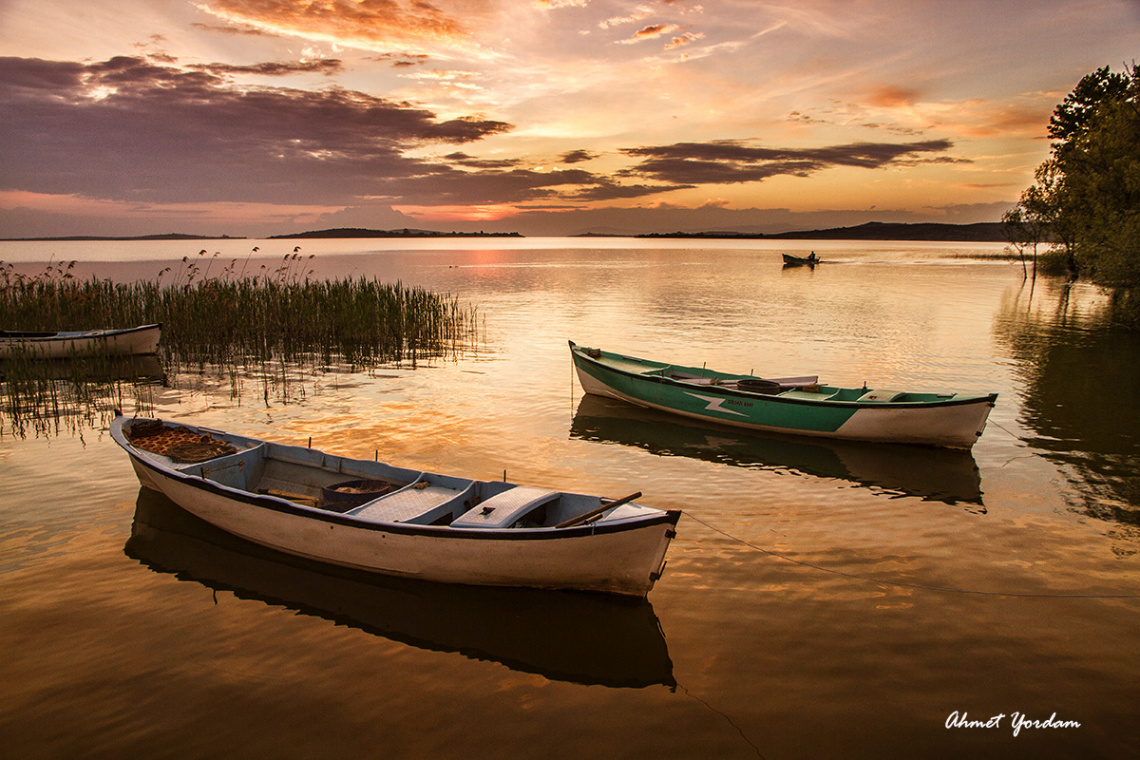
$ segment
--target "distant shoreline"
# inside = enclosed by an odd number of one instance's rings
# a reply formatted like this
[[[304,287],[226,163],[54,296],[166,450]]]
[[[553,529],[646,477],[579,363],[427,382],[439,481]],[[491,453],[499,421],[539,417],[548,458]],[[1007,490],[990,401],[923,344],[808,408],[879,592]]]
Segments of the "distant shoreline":
[[[731,231],[720,231],[626,234],[589,232],[567,237],[588,237],[656,239],[798,240],[848,240],[962,242],[1007,242],[1000,222],[966,224],[870,222],[859,226],[777,233],[751,233]],[[413,229],[375,230],[359,228],[338,228],[254,238],[272,240],[299,239],[395,238],[523,238],[520,232],[443,232]],[[4,242],[125,241],[244,240],[252,238],[224,235],[214,236],[174,233],[139,236],[72,236],[16,238],[0,238]]]
[[[1008,242],[1003,232],[1003,224],[999,222],[960,225],[937,223],[892,223],[870,222],[859,226],[780,233],[758,233],[754,234],[734,232],[672,233],[649,233],[634,236],[639,238],[716,239],[800,240],[844,240],[974,242]]]

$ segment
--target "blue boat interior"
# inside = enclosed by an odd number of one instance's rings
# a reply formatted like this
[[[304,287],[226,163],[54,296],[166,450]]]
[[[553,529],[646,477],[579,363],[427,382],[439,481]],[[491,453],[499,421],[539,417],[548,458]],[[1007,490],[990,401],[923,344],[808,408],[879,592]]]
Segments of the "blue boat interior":
[[[173,464],[174,469],[190,477],[201,478],[240,491],[283,500],[309,508],[335,512],[369,522],[400,523],[474,529],[493,529],[551,527],[603,505],[599,497],[548,490],[499,481],[482,481],[400,468],[381,462],[349,459],[307,448],[255,441],[204,430],[240,449],[236,452],[195,464]],[[323,496],[329,488],[354,482],[380,483],[388,487],[384,492],[347,509],[343,503],[327,503]],[[166,457],[148,452],[150,458],[169,461]]]

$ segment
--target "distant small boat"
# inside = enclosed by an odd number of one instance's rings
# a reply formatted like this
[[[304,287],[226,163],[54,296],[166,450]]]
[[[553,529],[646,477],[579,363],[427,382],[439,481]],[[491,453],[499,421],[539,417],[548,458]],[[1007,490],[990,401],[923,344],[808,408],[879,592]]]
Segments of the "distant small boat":
[[[640,493],[614,500],[495,481],[481,481],[401,468],[379,462],[349,459],[302,447],[288,446],[203,428],[118,416],[111,426],[111,437],[128,453],[141,485],[160,492],[187,511],[240,538],[304,558],[387,575],[466,585],[570,589],[645,597],[659,576],[681,512],[659,510],[633,503]]]
[[[646,407],[731,426],[755,430],[851,440],[914,444],[970,449],[981,434],[998,394],[919,393],[862,387],[844,388],[819,384],[816,376],[771,379],[668,364],[577,346],[571,340],[569,348],[584,392],[615,398]]]
[[[813,268],[818,263],[820,263],[820,259],[813,252],[807,257],[801,257],[792,255],[786,253],[782,254],[785,267],[799,267],[806,266]]]
[[[94,354],[112,356],[136,356],[156,354],[161,334],[161,324],[152,324],[130,328],[60,332],[0,331],[0,358],[5,358],[19,352],[23,352],[35,358],[55,359]]]

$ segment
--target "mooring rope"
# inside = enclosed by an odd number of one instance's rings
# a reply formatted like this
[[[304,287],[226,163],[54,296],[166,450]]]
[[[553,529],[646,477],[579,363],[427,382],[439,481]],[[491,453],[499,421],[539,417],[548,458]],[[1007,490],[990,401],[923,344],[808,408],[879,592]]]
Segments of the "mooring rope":
[[[938,592],[971,595],[1017,598],[1124,599],[1140,599],[1140,594],[1105,594],[1014,592],[992,591],[927,585],[882,579],[834,569],[791,557],[760,546],[731,534],[697,517],[688,511],[682,510],[686,516],[713,531],[737,543],[769,556],[826,573],[851,579],[888,586]]]
[[[992,425],[1000,429],[1005,432],[1016,440],[1021,441],[1022,438],[1005,427],[1001,424],[993,420],[989,420],[987,424]]]

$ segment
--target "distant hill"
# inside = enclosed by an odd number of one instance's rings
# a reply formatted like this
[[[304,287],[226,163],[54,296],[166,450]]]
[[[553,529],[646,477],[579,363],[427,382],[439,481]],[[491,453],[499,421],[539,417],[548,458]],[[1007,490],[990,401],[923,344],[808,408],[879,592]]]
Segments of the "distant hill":
[[[375,230],[356,228],[337,228],[331,229],[273,236],[267,239],[302,239],[325,238],[379,238],[402,237],[521,237],[520,233],[516,232],[497,233],[477,232],[443,232],[415,229]]]
[[[869,222],[858,226],[776,233],[754,233],[734,231],[677,232],[667,233],[625,234],[600,228],[583,233],[577,237],[620,237],[688,239],[849,240],[876,240],[964,242],[1006,242],[1001,222],[966,224]],[[272,236],[266,239],[403,238],[523,238],[520,232],[444,232],[408,228],[388,230],[377,230],[358,228],[336,228]],[[133,237],[86,236],[7,238],[14,241],[139,241],[242,240],[248,238],[227,235],[215,236],[168,233]]]
[[[496,233],[492,232],[443,232],[415,229],[375,230],[356,228],[339,228],[271,236],[265,239],[373,238],[466,237],[523,237],[519,232]],[[12,238],[7,240],[32,242],[49,241],[128,241],[201,240],[241,240],[245,237],[227,235],[213,236],[172,233],[130,237],[92,236],[41,237],[35,238]]]
[[[4,240],[32,242],[69,241],[156,241],[205,240],[241,240],[245,237],[224,235],[218,236],[211,236],[175,233],[167,233],[141,236],[72,236],[17,238],[8,238]]]
[[[838,228],[805,232],[790,232],[772,236],[784,239],[845,239],[890,240],[987,242],[1007,242],[1003,232],[1003,224],[999,222],[969,224],[965,225],[934,223],[892,223],[871,222],[854,227]]]
[[[850,240],[881,240],[967,242],[1006,242],[1001,222],[967,224],[963,225],[936,223],[894,223],[870,222],[858,226],[771,234],[757,234],[725,232],[650,234],[636,236],[644,238],[748,239]]]

